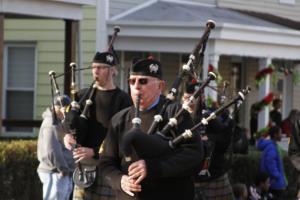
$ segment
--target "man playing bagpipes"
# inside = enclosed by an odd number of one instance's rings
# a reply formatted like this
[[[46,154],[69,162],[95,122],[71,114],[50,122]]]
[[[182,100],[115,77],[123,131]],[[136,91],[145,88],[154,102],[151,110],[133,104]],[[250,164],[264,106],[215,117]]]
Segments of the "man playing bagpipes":
[[[227,105],[235,104],[236,108],[244,99],[244,96],[250,91],[250,87],[241,91],[237,97],[225,104],[225,97],[221,96],[225,94],[225,88],[223,92],[222,91],[220,100],[222,107],[216,102],[211,107],[207,107],[201,94],[192,105],[189,110],[195,123],[197,123],[211,115],[213,113],[223,109],[219,116],[214,115],[215,117],[207,123],[202,123],[202,125],[197,128],[204,146],[205,158],[204,163],[197,176],[195,176],[195,200],[219,200],[230,200],[234,199],[232,188],[230,184],[227,172],[231,166],[230,157],[228,160],[228,154],[232,153],[232,147],[234,141],[233,138],[236,126],[234,121],[230,115],[229,110],[223,108],[229,107]],[[181,101],[185,102],[195,91],[198,86],[199,88],[199,83],[190,83],[186,85],[186,90]]]
[[[204,129],[205,133],[201,136],[206,148],[205,149],[206,155],[203,167],[199,170],[199,174],[195,179],[195,190],[199,192],[200,191],[206,200],[215,199],[226,200],[230,200],[234,199],[232,188],[230,184],[227,172],[230,168],[230,162],[227,157],[231,143],[231,139],[233,134],[234,121],[224,114],[222,116],[218,117],[208,123],[208,124]],[[203,199],[201,198],[197,198],[198,200]]]
[[[112,119],[108,133],[104,143],[103,149],[100,155],[100,172],[108,179],[116,193],[117,199],[152,199],[192,200],[194,196],[194,189],[192,177],[197,171],[201,165],[203,152],[201,140],[196,141],[194,137],[186,140],[182,144],[171,150],[163,151],[157,153],[158,145],[153,144],[149,145],[150,139],[167,124],[169,119],[173,117],[182,106],[176,102],[169,104],[162,116],[162,120],[157,129],[155,134],[147,134],[155,115],[159,113],[164,104],[165,99],[161,94],[164,88],[165,84],[162,78],[162,67],[159,61],[150,58],[139,60],[131,66],[130,75],[128,82],[130,86],[131,96],[135,105],[123,110],[115,115]],[[131,160],[125,155],[123,143],[127,136],[131,135],[132,123],[132,118],[134,123],[139,122],[137,136],[147,136],[140,142],[139,146],[151,146],[142,152],[136,149],[132,150]],[[193,126],[192,119],[187,111],[183,111],[181,117],[179,117],[176,125],[170,129],[169,133],[163,138],[157,140],[159,141],[164,140],[168,141]],[[139,120],[135,117],[139,112]],[[143,154],[150,154],[147,156],[138,156]],[[157,155],[150,156],[152,152]]]
[[[76,138],[71,134],[68,134],[65,138],[65,145],[71,150],[73,147],[76,143],[78,147],[74,151],[73,155],[76,162],[84,162],[86,160],[92,160],[97,162],[99,159],[99,149],[107,133],[108,125],[112,116],[119,111],[133,104],[128,94],[116,87],[113,81],[113,77],[116,75],[116,71],[115,67],[116,63],[115,57],[112,53],[106,52],[101,53],[97,52],[94,57],[92,63],[92,73],[94,81],[95,81],[89,94],[89,99],[80,105],[82,112],[80,117],[75,116],[75,119],[70,126],[75,128]],[[93,185],[84,189],[75,187],[74,195],[74,199],[95,200],[99,200],[112,198],[113,196],[112,192],[109,186],[103,178],[97,174],[96,180]],[[87,92],[88,88],[77,91],[76,100],[80,100],[81,102]],[[74,116],[69,117],[74,119]]]

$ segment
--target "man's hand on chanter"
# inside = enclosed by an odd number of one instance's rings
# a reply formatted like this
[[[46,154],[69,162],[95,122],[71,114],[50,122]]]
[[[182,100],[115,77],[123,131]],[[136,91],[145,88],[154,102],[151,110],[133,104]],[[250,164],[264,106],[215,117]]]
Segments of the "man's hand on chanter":
[[[141,185],[139,184],[134,184],[135,180],[134,180],[127,175],[123,175],[121,179],[121,187],[124,192],[131,196],[134,196],[134,192],[141,192]]]
[[[76,163],[77,163],[85,159],[91,159],[94,155],[94,150],[92,148],[84,147],[79,147],[75,149],[74,148],[73,154],[73,158],[74,158]]]
[[[135,180],[135,184],[140,184],[142,181],[147,175],[147,169],[145,160],[139,160],[135,162],[134,162],[129,166],[128,171],[128,175],[129,175],[131,179]]]

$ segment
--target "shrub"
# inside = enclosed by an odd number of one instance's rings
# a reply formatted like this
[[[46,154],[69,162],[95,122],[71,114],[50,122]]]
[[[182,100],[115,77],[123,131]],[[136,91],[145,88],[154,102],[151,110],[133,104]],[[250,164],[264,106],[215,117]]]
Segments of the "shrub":
[[[229,176],[231,180],[231,183],[238,183],[236,182],[244,183],[249,186],[249,185],[254,183],[254,179],[256,175],[259,170],[259,162],[261,154],[258,150],[252,149],[253,150],[249,151],[248,155],[234,155],[232,161],[232,166],[230,171],[229,172]],[[297,191],[297,183],[296,185],[297,177],[297,172],[293,166],[292,165],[286,153],[285,152],[283,159],[284,167],[286,176],[288,181],[288,185],[287,189],[284,193],[284,196],[286,200],[291,199],[295,199]]]
[[[37,144],[35,140],[13,140],[11,141],[1,141],[0,144],[0,193],[1,199],[12,200],[28,200],[41,199],[42,195],[42,186],[40,182],[36,171],[38,164],[36,153],[36,146]]]
[[[38,200],[42,199],[42,184],[41,184],[36,171],[38,164],[36,153],[36,147],[37,143],[36,140],[13,140],[11,141],[0,141],[0,195],[1,199],[10,200]],[[232,183],[242,182],[248,185],[252,184],[259,167],[259,161],[261,153],[255,149],[251,149],[247,155],[233,155],[232,160],[232,165],[229,174]],[[297,173],[291,164],[286,154],[284,157],[284,165],[287,178],[289,182],[289,185],[286,192],[285,199],[293,199],[296,195],[296,185]]]
[[[233,154],[232,163],[231,169],[229,173],[231,180],[232,183],[236,183],[239,182],[244,183],[247,185],[254,183],[254,178],[259,169],[259,161],[261,153],[258,151],[252,150],[246,155]]]

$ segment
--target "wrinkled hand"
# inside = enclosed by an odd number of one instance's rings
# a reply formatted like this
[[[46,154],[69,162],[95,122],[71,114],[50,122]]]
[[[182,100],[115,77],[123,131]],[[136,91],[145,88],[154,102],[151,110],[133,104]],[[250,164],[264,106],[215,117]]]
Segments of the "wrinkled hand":
[[[76,141],[73,135],[71,134],[67,134],[65,135],[63,141],[64,139],[64,144],[67,149],[71,151],[76,144]]]
[[[94,156],[94,152],[92,148],[84,147],[79,147],[75,149],[74,148],[73,154],[73,158],[74,158],[76,163],[77,163],[83,160],[84,159],[89,159],[93,157]]]
[[[129,166],[128,170],[128,174],[131,179],[135,180],[134,183],[136,184],[140,184],[142,181],[147,175],[147,169],[145,160],[139,160],[135,162],[134,162]]]
[[[134,192],[141,192],[141,185],[139,184],[133,183],[136,181],[134,180],[127,175],[123,175],[121,179],[121,189],[126,193],[131,196],[134,196]]]

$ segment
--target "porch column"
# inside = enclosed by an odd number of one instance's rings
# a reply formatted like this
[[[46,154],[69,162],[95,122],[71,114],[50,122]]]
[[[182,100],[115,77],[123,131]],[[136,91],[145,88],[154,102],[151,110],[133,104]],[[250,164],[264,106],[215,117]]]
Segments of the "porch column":
[[[208,66],[211,65],[213,66],[215,70],[218,70],[218,68],[220,56],[219,54],[210,54],[209,57],[209,61]],[[208,94],[212,99],[213,101],[217,101],[217,95],[218,95],[216,91],[211,89],[208,89]],[[217,85],[217,81],[215,80],[216,81],[213,81],[209,84],[213,87],[216,87]],[[208,78],[207,77],[207,72],[205,76],[204,74],[204,79]]]
[[[288,116],[289,112],[293,109],[292,104],[293,106],[293,86],[294,88],[293,81],[293,75],[291,74],[287,74],[289,75],[284,76],[283,82],[282,99],[282,112],[281,110],[282,115],[282,119],[284,119]],[[298,94],[300,93],[295,93]]]
[[[76,62],[76,37],[78,29],[76,28],[78,24],[78,21],[72,20],[65,20],[65,51],[64,70],[65,75],[64,78],[64,94],[70,95],[71,75],[70,71],[71,71],[70,67],[70,63],[72,62]]]
[[[3,101],[2,102],[3,98],[3,58],[4,40],[4,14],[2,13],[0,13],[0,78],[1,76],[0,85],[0,134],[1,136],[2,129],[3,111],[2,107]]]
[[[258,131],[263,128],[266,127],[269,121],[269,108],[267,105],[258,115]],[[259,88],[259,98],[257,99],[262,100],[270,91],[270,75],[267,75],[265,79],[260,85]],[[260,58],[259,61],[259,70],[261,70],[265,68],[271,64],[271,58]]]
[[[292,108],[294,108],[300,110],[300,103],[298,94],[300,94],[300,83],[299,83],[293,87],[293,93]],[[296,64],[294,67],[294,70],[296,70],[300,71],[300,64]]]
[[[109,8],[109,1],[107,0],[98,0],[96,6],[96,47],[96,51],[101,51],[99,52],[106,51],[107,51],[108,38],[107,29],[106,19],[108,19],[109,14],[108,10],[109,12],[108,6]]]

